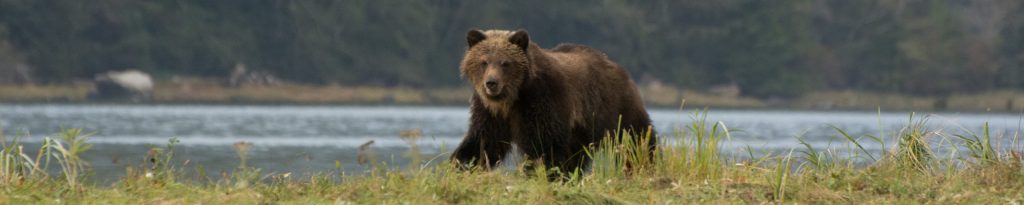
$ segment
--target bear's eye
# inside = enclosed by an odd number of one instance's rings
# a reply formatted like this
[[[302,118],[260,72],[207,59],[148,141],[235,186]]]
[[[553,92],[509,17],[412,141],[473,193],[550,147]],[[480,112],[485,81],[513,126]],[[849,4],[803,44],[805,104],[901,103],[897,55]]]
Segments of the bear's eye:
[[[507,67],[511,64],[507,62],[506,62],[502,62],[501,65],[501,67]]]
[[[484,67],[486,67],[488,64],[488,62],[484,61],[480,64]]]

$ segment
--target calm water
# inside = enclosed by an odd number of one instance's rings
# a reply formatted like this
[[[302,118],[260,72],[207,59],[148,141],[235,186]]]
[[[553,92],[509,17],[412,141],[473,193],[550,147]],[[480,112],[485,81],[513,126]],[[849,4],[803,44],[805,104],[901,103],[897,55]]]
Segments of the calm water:
[[[335,161],[339,161],[347,173],[360,173],[365,169],[356,162],[357,147],[371,140],[375,142],[372,146],[377,158],[396,166],[407,165],[406,153],[411,145],[399,137],[400,132],[412,129],[421,129],[423,136],[417,143],[426,160],[436,157],[436,161],[444,161],[448,151],[459,142],[467,127],[468,109],[464,107],[335,106],[316,106],[108,105],[0,105],[0,126],[6,136],[27,135],[21,139],[29,144],[28,148],[36,148],[43,137],[54,135],[60,128],[79,128],[96,133],[88,140],[95,146],[83,155],[92,165],[98,179],[112,179],[123,175],[125,167],[141,164],[151,145],[163,146],[173,136],[181,141],[175,150],[179,166],[187,161],[186,170],[202,165],[209,174],[232,170],[240,163],[231,144],[242,141],[253,143],[248,165],[263,169],[264,173],[278,172],[310,173],[336,171]],[[727,152],[744,153],[747,146],[763,151],[776,151],[802,147],[793,136],[802,136],[817,148],[846,146],[845,140],[828,126],[833,125],[843,129],[853,136],[878,135],[880,129],[890,136],[907,124],[909,113],[897,113],[808,111],[712,110],[709,115],[709,122],[721,121],[733,130],[730,139],[722,144]],[[938,133],[947,135],[979,132],[983,123],[988,122],[992,128],[993,137],[1007,145],[1021,124],[1021,116],[1011,114],[940,113],[930,115],[929,125]],[[649,111],[660,134],[670,134],[693,121],[694,110],[655,110]],[[871,150],[881,150],[881,145],[864,139],[864,145]],[[936,136],[936,146],[941,146],[943,139],[954,139]]]

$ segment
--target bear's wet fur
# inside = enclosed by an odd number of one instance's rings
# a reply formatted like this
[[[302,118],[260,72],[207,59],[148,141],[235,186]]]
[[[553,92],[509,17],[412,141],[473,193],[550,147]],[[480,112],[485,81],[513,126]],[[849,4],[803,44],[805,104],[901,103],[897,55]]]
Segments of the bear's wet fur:
[[[513,31],[493,30],[484,31],[470,30],[467,35],[468,46],[460,67],[462,77],[471,83],[473,90],[470,108],[469,130],[461,143],[453,152],[450,160],[465,166],[481,166],[488,169],[505,159],[514,144],[530,162],[540,162],[548,168],[557,168],[562,172],[570,172],[589,164],[590,159],[584,151],[585,147],[595,147],[605,138],[609,137],[619,128],[620,116],[622,133],[651,133],[649,148],[653,153],[656,141],[651,122],[635,84],[627,72],[601,52],[583,45],[561,44],[550,50],[543,49],[529,40],[529,34],[524,30]]]

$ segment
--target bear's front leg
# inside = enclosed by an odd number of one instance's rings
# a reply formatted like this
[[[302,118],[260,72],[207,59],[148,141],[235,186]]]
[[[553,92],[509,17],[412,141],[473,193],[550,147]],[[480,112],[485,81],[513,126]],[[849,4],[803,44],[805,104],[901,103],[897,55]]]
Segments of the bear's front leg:
[[[462,142],[454,151],[451,157],[452,161],[458,164],[460,168],[467,169],[477,166],[481,166],[486,169],[489,169],[499,164],[504,158],[511,146],[509,143],[491,139],[487,136],[466,134],[467,135]]]
[[[527,164],[529,169],[534,169],[539,162],[549,169],[557,168],[558,172],[550,173],[547,177],[551,180],[567,177],[570,172],[578,171],[587,160],[587,156],[583,149],[585,144],[574,138],[570,124],[566,113],[554,112],[541,112],[542,109],[534,109],[538,112],[532,112],[524,123],[523,135],[517,144],[527,157],[531,164]]]
[[[451,161],[458,164],[460,168],[466,169],[475,166],[482,166],[487,170],[500,163],[511,149],[510,138],[510,129],[507,122],[501,120],[492,115],[482,106],[474,103],[472,107],[469,129],[464,139],[451,155]]]

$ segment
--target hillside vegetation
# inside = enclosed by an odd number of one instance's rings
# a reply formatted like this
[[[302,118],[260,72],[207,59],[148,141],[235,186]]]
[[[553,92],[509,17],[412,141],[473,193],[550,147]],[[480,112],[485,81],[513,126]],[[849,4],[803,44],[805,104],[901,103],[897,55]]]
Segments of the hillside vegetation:
[[[37,83],[67,83],[75,79],[87,79],[106,70],[141,69],[165,79],[175,76],[226,77],[238,63],[252,70],[264,71],[293,82],[317,85],[439,87],[461,86],[456,65],[463,51],[465,31],[472,28],[529,29],[533,40],[547,48],[564,41],[588,45],[607,52],[611,58],[627,68],[641,84],[659,82],[673,87],[703,90],[723,85],[738,85],[743,95],[763,98],[800,96],[810,91],[849,90],[940,96],[952,93],[1023,89],[1024,77],[1024,14],[1024,3],[1014,0],[970,1],[938,0],[809,0],[631,1],[621,0],[599,1],[398,1],[394,0],[298,1],[258,0],[238,1],[180,0],[176,1],[72,0],[0,0],[0,76],[16,76],[18,64],[27,65]]]

